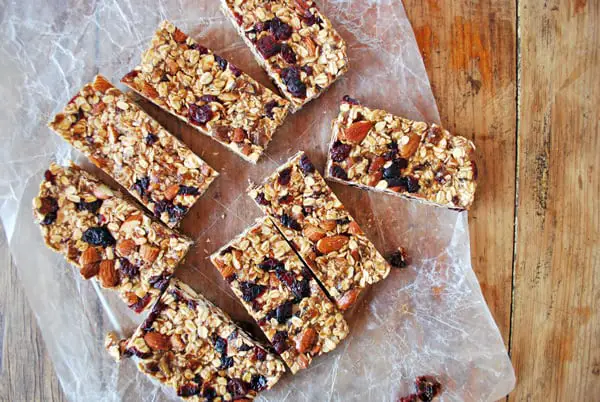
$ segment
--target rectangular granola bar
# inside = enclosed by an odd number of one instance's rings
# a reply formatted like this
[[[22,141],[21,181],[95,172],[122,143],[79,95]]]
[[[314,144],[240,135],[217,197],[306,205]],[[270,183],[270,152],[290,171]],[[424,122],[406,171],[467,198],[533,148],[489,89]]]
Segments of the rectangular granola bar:
[[[346,44],[327,18],[319,10],[312,0],[221,0],[223,13],[230,19],[242,38],[252,51],[257,61],[266,71],[283,95],[291,102],[293,112],[297,111],[307,103],[320,95],[348,70],[348,58],[346,52]]]
[[[246,160],[255,163],[263,153],[277,128],[281,125],[288,113],[289,103],[242,72],[235,66],[205,47],[197,43],[169,22],[164,21],[152,40],[150,48],[143,53],[141,64],[122,78],[122,82],[161,108],[193,126],[201,132],[213,138]]]
[[[138,369],[147,375],[176,390],[178,395],[196,401],[225,401],[254,399],[258,392],[273,387],[285,370],[283,362],[272,353],[267,351],[236,325],[225,313],[202,296],[177,279],[173,279],[145,321],[135,332],[126,345],[126,353],[136,355],[139,359]]]
[[[451,135],[448,131],[434,124],[413,121],[393,115],[385,111],[367,108],[351,98],[345,97],[345,101],[341,104],[339,116],[334,120],[332,138],[329,150],[326,177],[339,182],[370,190],[383,192],[440,206],[461,209],[469,209],[473,201],[476,188],[477,168],[472,156],[475,147],[472,142],[463,137]]]
[[[346,310],[354,303],[362,289],[383,279],[389,274],[390,266],[367,237],[312,164],[306,155],[301,151],[294,156],[261,184],[250,188],[249,193],[263,211],[271,217],[286,238],[290,242],[341,309]]]
[[[261,328],[293,373],[308,367],[313,358],[333,350],[348,334],[348,326],[341,313],[327,297],[312,275],[276,228],[270,218],[262,218],[212,256],[211,260],[227,281],[252,317],[258,322]]]
[[[93,82],[87,84],[74,96],[61,113],[57,114],[49,124],[52,129],[69,143],[84,154],[98,167],[112,177],[145,206],[170,227],[175,227],[189,209],[205,191],[218,174],[184,144],[168,132],[124,94],[110,84],[103,76],[96,76]]]
[[[131,309],[138,314],[158,298],[178,264],[185,256],[192,242],[188,239],[154,221],[133,203],[124,200],[120,193],[112,190],[93,176],[74,165],[67,167],[51,164],[40,187],[39,195],[34,199],[34,215],[39,224],[46,245],[64,256],[67,260],[78,268],[85,279],[95,277],[102,287],[115,290]]]

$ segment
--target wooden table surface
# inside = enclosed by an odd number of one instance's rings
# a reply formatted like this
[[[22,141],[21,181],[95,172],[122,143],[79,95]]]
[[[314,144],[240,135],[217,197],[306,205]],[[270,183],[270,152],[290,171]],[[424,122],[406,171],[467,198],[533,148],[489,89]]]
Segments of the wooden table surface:
[[[508,400],[545,401],[598,400],[600,393],[600,131],[600,0],[403,0],[416,34],[444,125],[451,131],[472,138],[477,146],[480,184],[475,205],[469,216],[473,264],[487,301],[510,352],[517,376],[517,385]],[[63,396],[32,313],[29,309],[8,254],[0,253],[0,273],[0,390],[1,401],[64,400]],[[6,251],[6,239],[1,237],[0,246]]]

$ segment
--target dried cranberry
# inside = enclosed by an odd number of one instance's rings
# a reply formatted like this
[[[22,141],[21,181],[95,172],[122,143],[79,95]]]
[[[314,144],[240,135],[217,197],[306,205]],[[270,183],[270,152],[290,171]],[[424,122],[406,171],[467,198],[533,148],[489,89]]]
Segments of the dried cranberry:
[[[150,294],[146,294],[143,298],[138,298],[138,301],[131,305],[129,307],[134,310],[138,314],[142,312],[148,304],[150,302],[151,298]]]
[[[39,209],[40,213],[45,215],[51,213],[55,213],[58,211],[59,207],[58,203],[56,199],[52,197],[43,197],[39,200],[41,201],[41,205]]]
[[[303,20],[309,26],[311,26],[318,23],[319,24],[323,23],[322,22],[321,18],[311,13],[307,10],[305,13]]]
[[[232,396],[234,400],[237,398],[241,398],[246,396],[249,390],[248,384],[239,379],[229,379],[227,383],[227,390]]]
[[[229,68],[232,73],[235,77],[239,77],[242,73],[241,70],[231,63],[229,63]]]
[[[349,155],[352,149],[351,145],[342,143],[341,141],[335,141],[331,149],[331,157],[333,161],[337,162],[341,162],[345,160]]]
[[[276,259],[272,258],[265,258],[262,263],[257,264],[259,268],[265,271],[270,271],[275,270],[280,267],[284,269],[284,263]]]
[[[139,193],[140,197],[144,197],[147,193],[147,192],[150,182],[148,177],[144,177],[135,181],[135,182],[132,187],[135,192]]]
[[[251,378],[250,386],[252,390],[259,392],[267,388],[267,380],[263,375],[253,374]]]
[[[333,177],[338,178],[344,180],[348,180],[348,177],[346,171],[340,166],[335,164],[331,166],[330,172]]]
[[[302,228],[298,222],[293,218],[286,214],[282,214],[280,220],[281,224],[287,227],[298,231],[302,230]]]
[[[191,123],[196,125],[205,124],[210,121],[213,116],[213,112],[208,104],[200,106],[193,104],[189,107],[188,117]]]
[[[304,154],[300,157],[299,166],[305,174],[310,174],[314,172],[315,171],[315,167],[314,166],[308,157]]]
[[[288,319],[292,317],[293,311],[293,304],[290,300],[278,306],[275,310],[275,317],[280,324],[286,323]]]
[[[292,64],[292,65],[296,63],[296,56],[293,50],[289,45],[285,44],[281,45],[280,53],[282,57],[288,64]]]
[[[191,186],[180,185],[179,187],[178,194],[185,195],[198,195],[199,193],[199,189],[195,187]]]
[[[404,254],[399,250],[396,251],[390,255],[389,260],[390,264],[394,267],[398,268],[402,268],[406,267],[406,259]]]
[[[187,208],[184,206],[178,205],[174,205],[166,212],[168,212],[170,219],[171,222],[180,220],[185,214],[187,212]]]
[[[192,43],[194,44],[190,45],[190,49],[198,50],[201,56],[208,53],[208,49],[205,47],[196,43]]]
[[[234,362],[234,361],[233,357],[229,357],[225,355],[222,355],[221,358],[221,366],[218,368],[221,370],[225,370],[233,366]]]
[[[342,102],[348,103],[354,105],[360,105],[360,103],[357,99],[353,98],[348,95],[344,95],[342,99],[344,101]]]
[[[198,384],[194,383],[188,383],[179,387],[177,391],[177,395],[181,397],[189,397],[200,394],[201,388]]]
[[[280,185],[285,186],[290,182],[292,170],[291,168],[287,168],[279,172],[278,180],[277,180]]]
[[[286,270],[283,264],[282,265],[277,267],[275,270],[276,275],[279,280],[284,283],[289,287],[291,288],[295,279],[295,275],[291,272]]]
[[[152,310],[144,321],[142,325],[142,329],[146,332],[154,331],[153,330],[152,325],[156,320],[161,311],[167,306],[160,302],[157,302],[152,309]]]
[[[417,394],[411,394],[405,397],[401,397],[398,402],[418,402],[418,398]]]
[[[286,40],[290,38],[292,34],[292,28],[287,24],[281,21],[279,18],[276,17],[270,20],[269,27],[270,32],[274,35],[277,40]]]
[[[154,288],[162,290],[166,288],[168,284],[170,279],[170,275],[166,274],[160,274],[162,275],[157,275],[153,276],[148,279],[149,284],[153,286]]]
[[[215,389],[211,387],[206,387],[208,388],[205,388],[202,394],[203,397],[207,399],[207,402],[210,402],[214,400],[217,396],[216,390]]]
[[[215,54],[214,57],[215,60],[219,66],[221,70],[225,70],[227,68],[228,62],[223,58],[218,55]]]
[[[310,288],[309,280],[305,278],[299,281],[294,279],[291,288],[291,290],[298,302],[304,298],[309,297],[311,293]]]
[[[219,102],[219,100],[216,96],[212,95],[203,95],[200,97],[200,101],[207,103],[214,102]]]
[[[44,173],[44,179],[49,182],[53,184],[54,184],[54,182],[55,176],[49,171],[51,170],[46,170]]]
[[[80,201],[80,202],[76,204],[76,209],[79,211],[88,211],[94,214],[96,214],[102,204],[102,200],[98,199],[97,200],[90,202]]]
[[[243,300],[247,302],[251,302],[258,297],[265,291],[266,287],[264,286],[249,282],[240,282],[240,286],[243,296]]]
[[[256,359],[260,361],[264,361],[266,359],[267,353],[263,348],[256,346],[254,348],[254,352]]]
[[[431,401],[438,395],[441,390],[441,383],[431,376],[419,376],[416,380],[417,395],[421,401]]]
[[[133,355],[141,359],[147,359],[152,356],[152,353],[150,352],[142,352],[138,349],[134,347],[130,347],[132,348],[128,348],[127,351],[130,355]]]
[[[265,114],[268,118],[272,119],[274,118],[273,109],[277,107],[280,107],[278,103],[275,101],[269,101],[265,106]]]
[[[139,273],[139,268],[135,265],[131,263],[128,259],[124,258],[120,258],[120,265],[119,270],[125,275],[130,278],[132,278],[136,277]]]
[[[42,225],[50,225],[56,221],[57,216],[56,212],[51,212],[47,214],[46,214],[41,222]]]
[[[287,331],[280,331],[276,332],[271,341],[272,344],[274,348],[278,354],[281,354],[289,348],[289,346],[287,343],[288,335]]]
[[[300,74],[299,70],[295,67],[288,67],[283,69],[281,73],[282,80],[284,81],[289,92],[295,97],[302,98],[306,97],[306,86],[301,80]]]
[[[103,227],[93,227],[88,229],[83,233],[82,240],[87,243],[96,246],[101,246],[105,247],[114,245],[116,242],[114,238],[107,228]]]
[[[267,59],[279,53],[280,49],[280,45],[273,36],[268,34],[262,37],[257,41],[256,46],[258,50],[265,59]]]
[[[151,146],[158,141],[158,137],[155,135],[151,133],[149,133],[145,138],[145,142],[146,144]]]
[[[401,176],[401,171],[408,166],[408,160],[401,158],[393,160],[390,166],[384,168],[383,173],[383,178],[388,179],[397,178]]]

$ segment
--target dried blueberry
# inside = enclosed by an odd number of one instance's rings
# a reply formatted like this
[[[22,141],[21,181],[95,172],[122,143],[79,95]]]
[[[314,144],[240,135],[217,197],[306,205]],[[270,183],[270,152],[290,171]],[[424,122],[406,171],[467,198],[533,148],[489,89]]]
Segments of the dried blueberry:
[[[280,220],[281,224],[287,227],[298,231],[302,230],[302,228],[298,222],[293,218],[286,214],[282,214],[280,218]]]
[[[280,53],[282,57],[288,64],[292,64],[292,65],[296,63],[296,56],[293,50],[289,45],[285,44],[283,44],[280,49]]]
[[[234,362],[233,357],[229,357],[225,355],[222,355],[221,358],[221,366],[218,368],[221,370],[225,370],[233,366]]]
[[[342,143],[341,141],[335,141],[331,149],[331,157],[333,161],[337,162],[341,162],[345,160],[349,155],[352,149],[351,145]]]
[[[344,180],[348,180],[348,177],[346,171],[340,166],[335,164],[331,166],[330,172],[333,177],[338,178]]]
[[[384,168],[383,173],[383,178],[390,179],[397,178],[401,176],[401,171],[408,166],[408,160],[401,158],[393,160],[390,166]]]
[[[100,246],[105,247],[114,245],[116,242],[114,238],[107,228],[103,227],[93,227],[88,229],[83,233],[82,240],[87,243],[96,246]]]
[[[421,401],[431,401],[438,395],[441,390],[441,383],[431,376],[419,376],[416,380],[417,395]]]
[[[227,391],[232,395],[233,399],[241,398],[246,396],[249,390],[248,384],[239,379],[229,379],[227,383]]]
[[[279,53],[280,49],[280,45],[272,35],[266,35],[257,40],[256,46],[258,50],[265,59],[267,59]]]
[[[235,77],[239,77],[242,73],[241,70],[231,63],[229,63],[229,68],[232,73]]]
[[[295,67],[288,67],[283,69],[281,73],[282,80],[284,81],[289,92],[295,97],[302,98],[306,97],[306,86],[301,80],[300,74],[299,70]]]
[[[206,398],[207,402],[211,402],[212,401],[217,397],[217,393],[214,388],[210,387],[206,387],[208,388],[205,388],[202,394],[203,397]]]
[[[143,177],[137,180],[136,180],[132,187],[135,192],[139,193],[140,197],[144,197],[147,193],[147,192],[150,182],[148,177]]]
[[[207,104],[200,106],[193,104],[189,108],[188,116],[191,123],[196,125],[205,124],[213,118],[213,113],[211,109],[210,105]]]
[[[278,322],[282,324],[287,322],[288,319],[292,317],[293,311],[293,304],[290,300],[278,306],[275,310],[275,318],[276,318]]]
[[[177,395],[181,397],[189,397],[200,394],[201,388],[198,384],[194,383],[188,383],[179,387],[177,391]]]
[[[314,166],[308,157],[304,154],[300,157],[299,166],[305,174],[310,174],[314,172],[315,171],[315,167]]]
[[[219,100],[216,96],[212,95],[203,95],[200,97],[200,101],[207,103],[214,102],[219,102]]]
[[[274,118],[273,109],[277,107],[280,107],[278,103],[275,101],[269,101],[265,106],[265,114],[268,118],[272,119]]]
[[[284,263],[280,261],[273,258],[265,258],[262,263],[257,264],[259,268],[265,271],[270,271],[275,270],[279,267],[284,268]]]
[[[240,282],[240,286],[243,296],[243,300],[247,302],[251,302],[258,297],[264,292],[266,288],[264,286],[249,282]]]
[[[267,388],[267,380],[263,375],[253,374],[251,378],[250,386],[252,390],[259,392]]]
[[[344,95],[342,99],[344,103],[345,102],[354,105],[360,105],[360,103],[357,99],[353,98],[348,95]]]
[[[263,348],[256,346],[254,348],[254,352],[256,359],[260,361],[264,361],[266,359],[267,353]]]
[[[272,344],[277,353],[281,354],[289,348],[289,346],[287,343],[288,334],[287,331],[279,331],[277,332],[276,332],[271,341]]]
[[[120,265],[119,270],[125,275],[130,278],[132,278],[136,277],[139,273],[139,268],[135,265],[131,263],[128,259],[124,258],[120,258],[119,261],[120,261]]]
[[[145,138],[145,142],[146,144],[151,146],[158,141],[158,137],[155,135],[151,133],[149,133]]]
[[[270,20],[269,29],[274,36],[278,40],[286,40],[290,38],[292,34],[292,28],[287,24],[281,21],[279,18],[276,17]]]
[[[49,225],[55,222],[57,217],[57,216],[56,212],[48,212],[50,213],[46,214],[41,222],[42,225]]]
[[[238,347],[238,351],[243,351],[241,352],[247,351],[253,348],[251,347],[253,346],[248,345],[250,344],[243,343]]]
[[[215,60],[219,66],[221,70],[225,70],[227,68],[228,62],[223,58],[215,54],[214,57]]]
[[[290,182],[292,170],[291,168],[287,168],[279,172],[278,180],[277,180],[280,185],[285,186]]]
[[[294,279],[291,288],[291,290],[298,302],[304,298],[309,297],[311,293],[310,288],[309,280],[305,278],[299,281]]]
[[[76,204],[76,209],[79,211],[88,211],[94,214],[96,214],[102,204],[102,200],[98,199],[97,200],[90,202],[80,201],[80,202]]]
[[[180,185],[179,187],[178,194],[185,195],[197,195],[200,193],[199,192],[198,188],[191,186]]]

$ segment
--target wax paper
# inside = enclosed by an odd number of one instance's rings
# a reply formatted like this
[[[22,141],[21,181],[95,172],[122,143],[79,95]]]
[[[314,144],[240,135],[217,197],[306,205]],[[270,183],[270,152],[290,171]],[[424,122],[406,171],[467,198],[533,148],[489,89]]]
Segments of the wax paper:
[[[116,365],[103,350],[103,337],[111,329],[128,336],[141,319],[130,312],[112,292],[101,290],[94,281],[86,281],[58,255],[44,247],[39,230],[32,220],[31,203],[49,161],[85,160],[48,129],[45,124],[95,73],[102,73],[115,83],[138,62],[160,20],[167,19],[271,88],[270,81],[220,12],[217,1],[186,0],[94,1],[54,0],[4,1],[0,6],[0,117],[0,214],[18,274],[35,315],[66,396],[72,401],[170,400],[174,394],[139,374],[132,360]],[[355,309],[346,313],[352,332],[336,351],[315,360],[310,368],[294,376],[286,375],[273,390],[261,394],[265,401],[393,401],[412,392],[416,375],[435,375],[443,385],[442,401],[495,400],[507,394],[514,386],[513,370],[502,339],[485,302],[471,266],[467,215],[332,183],[336,192],[381,251],[387,254],[401,245],[407,248],[411,263],[406,269],[393,270],[389,277],[369,290]],[[206,257],[246,227],[261,213],[244,193],[249,181],[259,181],[298,149],[304,149],[322,170],[332,122],[344,93],[360,99],[366,105],[383,108],[410,118],[438,122],[439,115],[413,33],[400,0],[319,1],[348,44],[351,70],[324,95],[287,119],[257,166],[250,165],[206,137],[144,101],[141,105],[222,174],[186,217],[180,230],[195,239],[194,248],[175,274],[216,303],[260,339],[265,339]]]

